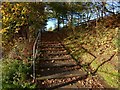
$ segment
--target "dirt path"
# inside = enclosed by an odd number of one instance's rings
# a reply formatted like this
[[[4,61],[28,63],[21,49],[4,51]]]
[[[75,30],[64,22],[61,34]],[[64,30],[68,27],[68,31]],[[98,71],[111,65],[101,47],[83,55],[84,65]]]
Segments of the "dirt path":
[[[57,89],[57,90],[61,88],[95,88],[104,88],[104,85],[102,85],[101,81],[100,81],[98,76],[89,76],[88,77],[87,72],[85,72],[83,68],[82,68],[78,65],[77,64],[74,59],[70,56],[61,43],[58,39],[58,34],[55,32],[45,32],[43,33],[42,34],[42,39],[39,45],[39,47],[40,55],[36,61],[36,68],[37,86],[40,88],[44,88]]]

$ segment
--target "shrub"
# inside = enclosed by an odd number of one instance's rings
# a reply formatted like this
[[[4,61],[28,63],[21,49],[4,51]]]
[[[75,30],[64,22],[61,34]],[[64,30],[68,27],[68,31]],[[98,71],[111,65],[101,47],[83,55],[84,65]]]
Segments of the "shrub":
[[[23,62],[23,61],[11,59],[3,59],[2,70],[2,84],[4,89],[9,88],[35,88],[36,85],[31,83],[30,80],[31,69],[31,65],[24,63]]]

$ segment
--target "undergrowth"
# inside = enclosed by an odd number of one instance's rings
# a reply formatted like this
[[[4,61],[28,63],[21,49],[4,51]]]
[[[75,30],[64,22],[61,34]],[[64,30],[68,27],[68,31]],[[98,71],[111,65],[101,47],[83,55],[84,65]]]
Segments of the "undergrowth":
[[[14,45],[9,52],[8,51],[6,55],[4,55],[4,57],[2,59],[2,86],[3,90],[7,90],[12,88],[16,89],[17,88],[33,89],[36,88],[36,84],[32,83],[32,64],[31,62],[32,58],[31,60],[32,56],[32,50],[33,42],[32,40],[30,41],[21,39],[17,41],[16,41]]]
[[[31,78],[30,75],[32,74],[31,69],[31,65],[29,64],[27,64],[20,60],[12,59],[5,58],[1,61],[3,61],[2,64],[2,86],[3,90],[6,90],[12,88],[35,88],[36,86],[36,85],[31,83],[30,78]]]

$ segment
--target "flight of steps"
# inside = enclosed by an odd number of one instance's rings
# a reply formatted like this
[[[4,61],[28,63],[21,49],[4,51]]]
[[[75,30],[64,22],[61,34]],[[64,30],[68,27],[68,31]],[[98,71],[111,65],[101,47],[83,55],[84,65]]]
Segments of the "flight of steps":
[[[54,32],[44,32],[43,34],[42,32],[42,37],[41,41],[39,45],[39,54],[40,52],[39,56],[36,61],[36,78],[38,82],[38,87],[41,88],[50,88],[54,87],[59,88],[56,86],[60,86],[60,84],[63,88],[63,86],[67,87],[66,86],[65,82],[66,83],[70,84],[68,82],[69,80],[69,82],[78,78],[84,77],[86,74],[81,68],[80,66],[76,64],[75,60],[72,59],[72,58],[67,52],[61,43],[58,39],[57,37],[58,37],[56,33]],[[74,88],[76,87],[74,86],[70,86]],[[70,88],[69,84],[68,86],[68,88]]]

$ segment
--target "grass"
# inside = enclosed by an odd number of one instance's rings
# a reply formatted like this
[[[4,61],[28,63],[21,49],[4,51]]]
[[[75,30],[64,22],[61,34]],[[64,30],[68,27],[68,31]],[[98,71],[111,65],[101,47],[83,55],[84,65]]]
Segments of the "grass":
[[[109,64],[111,63],[107,63],[105,64],[101,67],[99,68],[98,73],[101,77],[102,76],[109,86],[110,85],[111,87],[115,87],[118,88],[118,76],[120,76],[118,73],[118,70],[115,70],[113,65]],[[100,64],[98,63],[100,62],[94,61],[91,66],[95,68],[98,68],[96,67]]]
[[[113,51],[117,52],[118,48],[117,50],[117,44],[119,44],[120,40],[118,42],[117,40],[117,36],[119,29],[120,28],[111,29],[113,28],[109,29],[111,28],[107,28],[100,26],[102,27],[98,26],[100,27],[93,30],[88,31],[84,30],[84,28],[80,29],[82,28],[76,28],[76,31],[74,35],[72,34],[68,36],[70,37],[65,38],[63,42],[64,42],[65,46],[69,48],[71,52],[71,53],[75,59],[82,61],[83,64],[88,63],[94,59],[95,58],[83,50],[80,46],[81,45],[85,45],[87,48],[87,50],[96,55],[97,58],[102,53],[108,55],[107,57],[110,57],[110,55]],[[106,63],[102,66],[99,68],[97,73],[106,81],[106,83],[112,87],[117,88],[118,86],[118,78],[120,75],[118,72],[118,68],[117,70],[116,68],[118,64],[118,60],[117,56],[114,56],[112,60]],[[91,65],[92,69],[98,68],[97,67],[103,60],[99,61],[101,60],[95,60]]]

